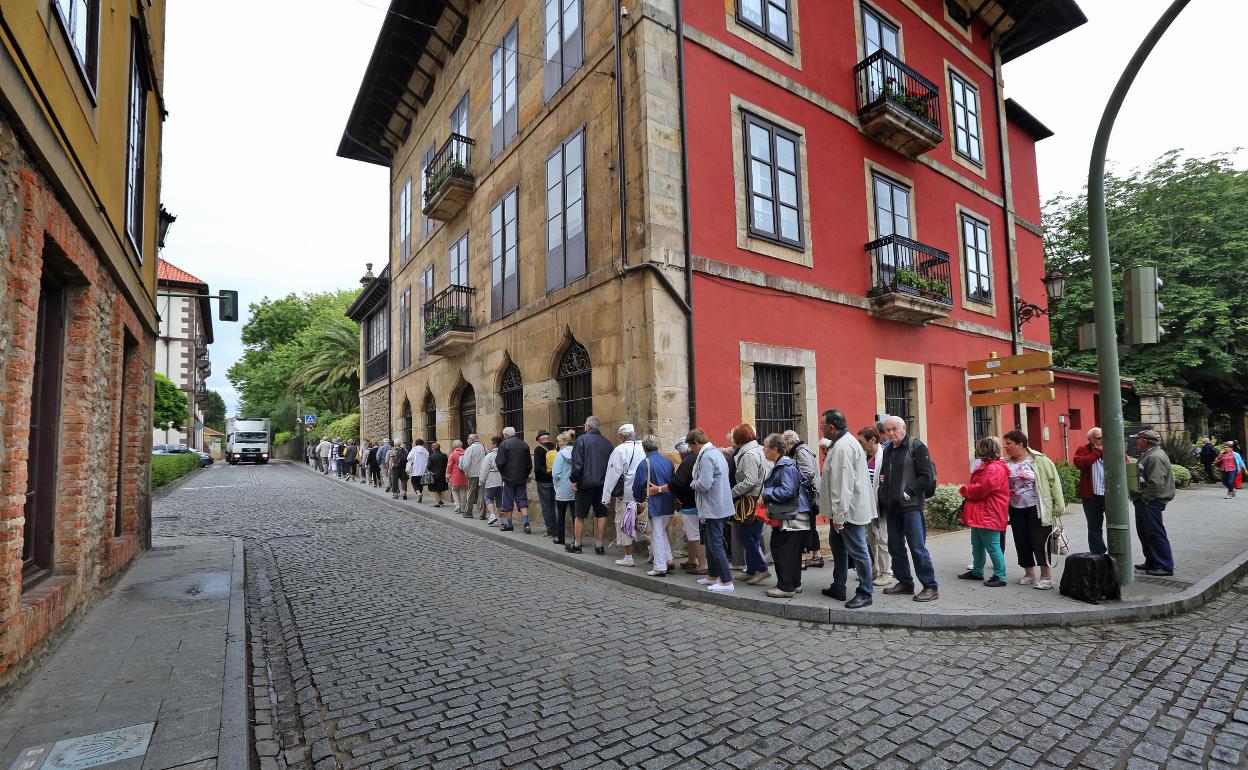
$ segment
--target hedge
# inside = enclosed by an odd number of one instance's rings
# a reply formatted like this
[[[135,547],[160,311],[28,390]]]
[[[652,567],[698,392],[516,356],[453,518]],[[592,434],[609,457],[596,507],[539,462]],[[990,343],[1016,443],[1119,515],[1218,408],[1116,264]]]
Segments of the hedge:
[[[950,530],[963,528],[958,512],[963,500],[958,491],[961,485],[955,484],[945,484],[937,487],[935,495],[927,500],[924,511],[926,523],[929,528]]]
[[[1062,487],[1063,497],[1068,506],[1081,500],[1078,492],[1080,473],[1079,469],[1066,460],[1059,460],[1055,464]]]
[[[1191,485],[1193,480],[1192,474],[1186,467],[1179,465],[1172,465],[1172,470],[1176,488],[1185,488]]]
[[[175,480],[192,472],[200,467],[200,457],[197,453],[189,452],[169,455],[156,455],[152,456],[151,488],[154,490],[166,485]]]

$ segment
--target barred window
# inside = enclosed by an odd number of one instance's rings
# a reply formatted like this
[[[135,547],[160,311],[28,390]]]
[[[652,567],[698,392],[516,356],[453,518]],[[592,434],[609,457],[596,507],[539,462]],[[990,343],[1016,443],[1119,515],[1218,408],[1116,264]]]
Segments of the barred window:
[[[432,393],[427,393],[424,402],[423,408],[425,423],[425,436],[427,444],[437,441],[436,422],[437,424],[437,410],[435,401]]]
[[[993,408],[978,406],[973,408],[972,419],[974,440],[978,441],[989,436],[993,435],[993,425],[994,421]]]
[[[886,375],[884,379],[885,399],[885,411],[888,415],[899,417],[906,422],[908,433],[916,436],[918,432],[914,417],[917,413],[917,381],[913,378]]]
[[[797,430],[801,419],[797,394],[797,369],[781,366],[754,364],[755,403],[755,430],[761,438],[773,433],[782,433],[787,430]]]
[[[560,391],[558,402],[560,423],[559,432],[570,430],[580,433],[584,426],[585,421],[592,413],[592,397],[591,362],[586,348],[578,342],[573,341],[561,357],[557,370],[556,378]]]
[[[513,427],[518,435],[522,435],[524,430],[524,420],[523,403],[524,399],[522,375],[517,365],[512,361],[503,372],[500,387],[500,394],[502,402],[501,414],[503,427]]]

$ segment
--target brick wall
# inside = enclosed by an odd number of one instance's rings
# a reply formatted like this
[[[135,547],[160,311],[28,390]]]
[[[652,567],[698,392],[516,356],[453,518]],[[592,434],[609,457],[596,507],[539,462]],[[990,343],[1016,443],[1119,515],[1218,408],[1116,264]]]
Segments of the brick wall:
[[[0,246],[7,258],[0,263],[0,685],[14,676],[22,659],[65,619],[87,603],[102,581],[118,573],[147,539],[153,335],[146,329],[55,192],[34,165],[6,118],[0,120]],[[66,327],[60,425],[53,428],[58,441],[52,574],[33,586],[22,587],[22,552],[34,349],[41,276],[47,261],[55,261],[55,271],[67,282]]]

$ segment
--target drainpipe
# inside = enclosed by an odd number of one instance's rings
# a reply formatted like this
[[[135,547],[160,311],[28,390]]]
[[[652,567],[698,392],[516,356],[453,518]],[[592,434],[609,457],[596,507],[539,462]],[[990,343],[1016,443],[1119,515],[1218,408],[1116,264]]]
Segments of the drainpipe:
[[[682,0],[675,0],[679,107],[680,145],[682,164],[682,197],[685,261],[685,292],[683,296],[659,266],[649,260],[633,266],[628,263],[628,235],[625,138],[624,131],[624,97],[622,79],[622,0],[615,0],[615,15],[614,22],[615,50],[614,54],[617,130],[617,164],[619,176],[620,236],[621,271],[623,275],[641,271],[652,272],[686,317],[687,376],[690,427],[696,426],[694,347],[693,335],[691,237],[689,230],[689,205],[687,147],[685,132],[686,124],[683,51],[684,43]]]
[[[1008,163],[1006,146],[1007,128],[1000,83],[1001,62],[999,48],[1003,39],[999,39],[992,47],[993,63],[993,91],[996,108],[998,128],[998,144],[1002,192],[1002,204],[1006,225],[1005,231],[1007,284],[1008,288],[1008,310],[1010,322],[1011,348],[1011,356],[1020,352],[1020,328],[1015,308],[1017,300],[1014,268],[1016,257],[1015,249],[1010,227],[1010,217],[1013,209],[1012,196],[1007,170]],[[1023,429],[1022,404],[1014,404],[1015,428]]]

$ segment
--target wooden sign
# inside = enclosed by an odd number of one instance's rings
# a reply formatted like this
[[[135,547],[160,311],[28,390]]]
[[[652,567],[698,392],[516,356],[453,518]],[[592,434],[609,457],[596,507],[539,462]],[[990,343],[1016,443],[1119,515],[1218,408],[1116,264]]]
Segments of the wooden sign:
[[[998,389],[1050,384],[1054,382],[1053,372],[1049,370],[1041,370],[1015,374],[1006,374],[998,376],[972,379],[968,380],[968,389],[971,393]]]
[[[983,375],[1003,373],[1018,370],[1045,369],[1052,366],[1052,353],[1043,351],[1000,358],[974,361],[968,363],[967,370],[969,375]]]
[[[1055,392],[1053,388],[1039,388],[1031,390],[1011,391],[972,394],[969,398],[970,406],[990,406],[1010,404],[1025,404],[1045,402],[1055,400]]]

